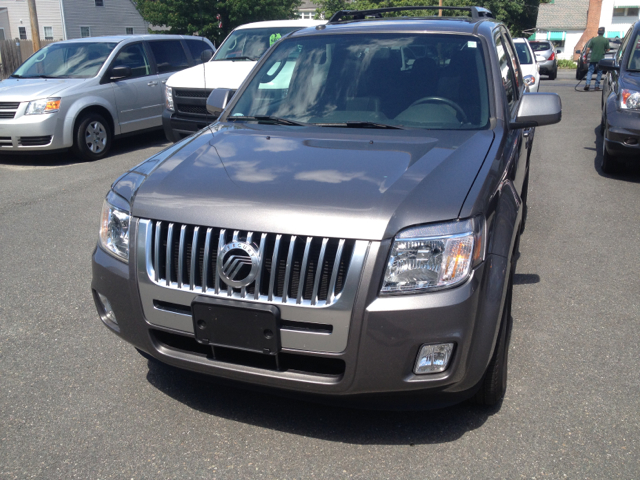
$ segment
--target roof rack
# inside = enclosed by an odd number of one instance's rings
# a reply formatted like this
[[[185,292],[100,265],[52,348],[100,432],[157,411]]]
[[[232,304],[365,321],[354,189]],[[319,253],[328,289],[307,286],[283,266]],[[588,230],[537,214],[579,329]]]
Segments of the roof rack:
[[[482,7],[458,7],[436,6],[409,6],[405,7],[392,7],[367,10],[342,10],[335,13],[328,22],[329,24],[338,23],[346,17],[353,17],[345,21],[363,20],[367,17],[378,18],[382,18],[382,13],[405,11],[426,10],[447,10],[466,11],[470,13],[470,18],[476,21],[488,18],[496,18],[491,11]]]

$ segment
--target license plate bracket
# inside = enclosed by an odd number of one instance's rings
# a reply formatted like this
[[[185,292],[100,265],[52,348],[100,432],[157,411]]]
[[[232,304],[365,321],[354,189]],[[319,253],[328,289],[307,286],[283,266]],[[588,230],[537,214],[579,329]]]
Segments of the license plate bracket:
[[[275,306],[228,300],[196,297],[191,304],[195,338],[199,343],[216,347],[225,347],[260,353],[268,355],[276,355],[280,350],[280,310]]]

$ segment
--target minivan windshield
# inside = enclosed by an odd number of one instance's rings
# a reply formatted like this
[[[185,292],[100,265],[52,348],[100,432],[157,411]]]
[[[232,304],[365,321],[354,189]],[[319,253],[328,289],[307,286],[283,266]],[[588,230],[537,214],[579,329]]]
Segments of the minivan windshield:
[[[333,127],[380,128],[471,129],[485,128],[489,118],[487,78],[482,45],[477,37],[466,35],[435,34],[344,34],[293,37],[282,41],[252,78],[249,85],[228,115],[227,121],[269,121],[287,125],[298,123]]]
[[[630,44],[631,48],[631,52],[629,57],[629,61],[627,66],[627,70],[632,71],[640,71],[640,34],[637,34],[635,40]]]
[[[13,73],[12,77],[17,78],[88,78],[93,77],[97,74],[109,55],[115,47],[116,43],[97,42],[93,43],[83,42],[76,43],[54,43],[38,51],[28,59]]]
[[[249,60],[256,61],[265,53],[267,49],[283,36],[294,31],[299,30],[304,27],[282,27],[280,28],[273,27],[269,28],[241,29],[233,31],[220,47],[211,61],[230,60]]]

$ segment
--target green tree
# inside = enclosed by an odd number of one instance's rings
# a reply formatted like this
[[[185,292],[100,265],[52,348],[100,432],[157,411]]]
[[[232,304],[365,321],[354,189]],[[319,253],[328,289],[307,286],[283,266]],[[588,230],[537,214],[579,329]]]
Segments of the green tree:
[[[151,24],[169,27],[169,33],[191,35],[197,33],[210,39],[219,45],[232,29],[243,24],[258,21],[296,18],[296,11],[302,0],[225,0],[221,1],[211,0],[135,0],[136,7],[144,19]]]
[[[444,0],[444,6],[481,6],[487,8],[492,11],[496,18],[504,22],[510,30],[513,36],[520,36],[523,28],[532,28],[523,24],[523,13],[525,10],[525,0]],[[342,9],[362,10],[376,8],[403,6],[438,6],[438,0],[354,0],[350,2],[346,0],[318,0],[315,2],[318,6],[317,12],[318,16],[322,15],[328,19],[334,13]],[[403,13],[403,15],[415,15],[413,16],[425,15],[425,13]],[[447,15],[446,10],[443,14]]]

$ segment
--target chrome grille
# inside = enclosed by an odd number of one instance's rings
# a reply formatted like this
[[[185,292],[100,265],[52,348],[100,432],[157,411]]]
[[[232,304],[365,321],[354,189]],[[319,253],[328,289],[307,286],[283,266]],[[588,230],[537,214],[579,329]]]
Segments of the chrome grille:
[[[287,235],[231,230],[158,221],[151,221],[148,231],[146,258],[147,270],[152,281],[161,286],[208,295],[249,299],[260,301],[315,306],[325,306],[334,303],[342,292],[354,249],[355,240]],[[258,273],[254,281],[245,287],[234,288],[224,283],[217,271],[218,253],[224,245],[232,241],[252,243],[260,253],[260,261]]]
[[[212,90],[208,89],[180,89],[174,91],[174,102],[176,111],[187,115],[210,116],[210,115],[206,109],[206,101]]]

